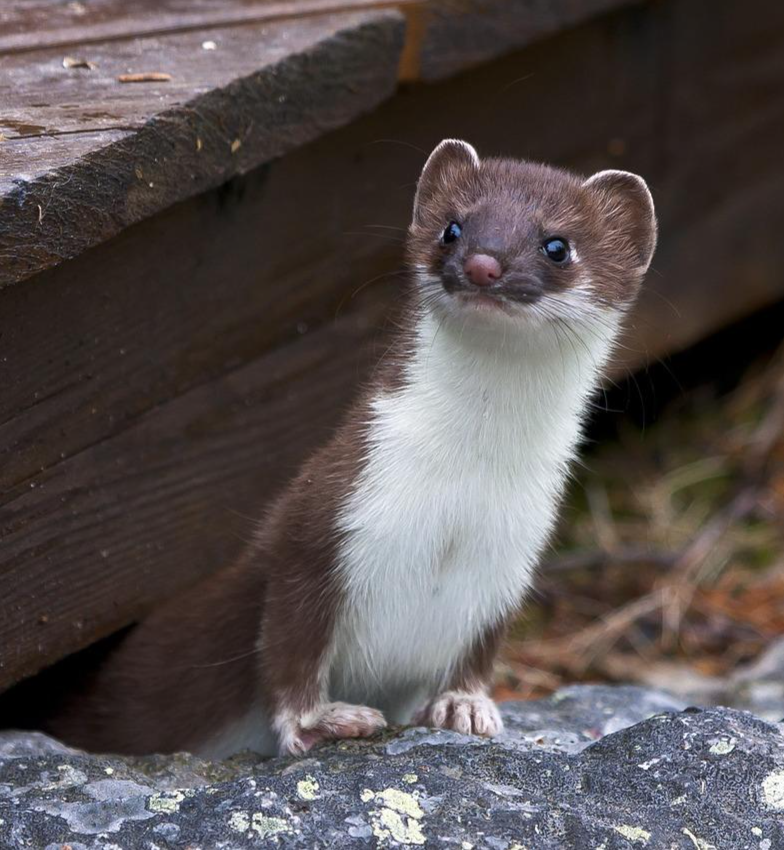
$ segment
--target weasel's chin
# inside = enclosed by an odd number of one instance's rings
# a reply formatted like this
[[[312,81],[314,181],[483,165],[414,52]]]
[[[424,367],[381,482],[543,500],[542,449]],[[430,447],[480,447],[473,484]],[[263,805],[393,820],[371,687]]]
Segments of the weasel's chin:
[[[446,303],[442,302],[442,308],[462,328],[469,327],[484,328],[494,332],[502,329],[509,330],[532,331],[550,323],[548,318],[538,310],[536,301],[527,302],[507,299],[500,293],[491,293],[480,291],[452,293]]]

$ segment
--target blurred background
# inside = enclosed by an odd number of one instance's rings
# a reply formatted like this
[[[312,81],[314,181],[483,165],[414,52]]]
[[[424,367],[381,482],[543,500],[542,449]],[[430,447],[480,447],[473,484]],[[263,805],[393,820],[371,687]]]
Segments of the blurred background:
[[[542,566],[539,585],[513,630],[497,671],[499,697],[535,697],[573,681],[632,681],[664,687],[692,700],[732,702],[780,719],[784,692],[784,263],[784,6],[774,0],[388,0],[143,0],[26,0],[0,5],[0,692],[0,712],[36,681],[67,688],[73,669],[86,670],[162,601],[237,558],[260,511],[332,428],[385,349],[386,320],[405,279],[402,248],[418,173],[432,147],[444,137],[466,138],[483,154],[527,157],[590,172],[609,167],[638,171],[651,185],[661,224],[659,250],[605,390],[596,401],[557,537]]]
[[[784,312],[779,305],[711,337],[683,353],[635,373],[600,399],[589,433],[589,445],[574,479],[552,554],[543,564],[539,592],[518,621],[499,669],[498,696],[539,695],[576,680],[638,683],[667,689],[694,703],[731,703],[779,720],[784,702],[784,428],[784,347],[781,342]]]

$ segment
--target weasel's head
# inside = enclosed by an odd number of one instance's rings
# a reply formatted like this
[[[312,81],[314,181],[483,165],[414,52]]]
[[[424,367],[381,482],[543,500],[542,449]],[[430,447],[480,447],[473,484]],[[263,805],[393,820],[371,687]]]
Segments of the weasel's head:
[[[417,278],[424,305],[443,313],[484,322],[587,322],[626,310],[633,303],[655,248],[657,231],[653,201],[644,179],[624,171],[601,171],[587,180],[555,167],[508,159],[480,159],[473,146],[458,140],[444,140],[431,154],[419,179],[408,243],[409,259]]]

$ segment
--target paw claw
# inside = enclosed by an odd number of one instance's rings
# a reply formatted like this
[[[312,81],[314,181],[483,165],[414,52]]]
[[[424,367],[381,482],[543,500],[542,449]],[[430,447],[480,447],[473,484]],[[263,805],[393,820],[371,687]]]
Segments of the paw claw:
[[[289,737],[280,744],[279,750],[280,756],[293,756],[298,757],[304,755],[310,748],[312,744],[309,745],[299,737]]]
[[[300,756],[317,744],[330,739],[358,738],[368,738],[387,726],[383,713],[375,709],[338,702],[323,704],[313,711],[287,723],[281,736],[281,754]]]
[[[440,728],[446,726],[448,703],[444,701],[437,701],[433,708],[429,720],[432,725]],[[428,722],[427,711],[422,719],[426,723]]]
[[[418,723],[434,727],[451,729],[463,734],[472,734],[491,737],[500,733],[503,728],[503,723],[495,703],[483,693],[470,693],[455,691],[447,691],[434,699],[416,715]]]

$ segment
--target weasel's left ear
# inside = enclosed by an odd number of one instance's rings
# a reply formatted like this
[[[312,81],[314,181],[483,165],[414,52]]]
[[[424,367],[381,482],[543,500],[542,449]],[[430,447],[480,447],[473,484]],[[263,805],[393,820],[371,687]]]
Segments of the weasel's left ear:
[[[637,271],[642,274],[648,269],[656,246],[657,238],[657,225],[653,200],[645,180],[636,174],[618,170],[604,170],[587,179],[583,185],[594,193],[609,222],[617,226],[617,236],[628,242],[634,258],[637,262]]]
[[[475,149],[465,141],[453,139],[445,139],[433,150],[425,164],[418,181],[414,205],[414,222],[420,224],[424,222],[428,208],[437,196],[452,189],[464,179],[466,174],[475,172],[480,167],[480,159]]]

